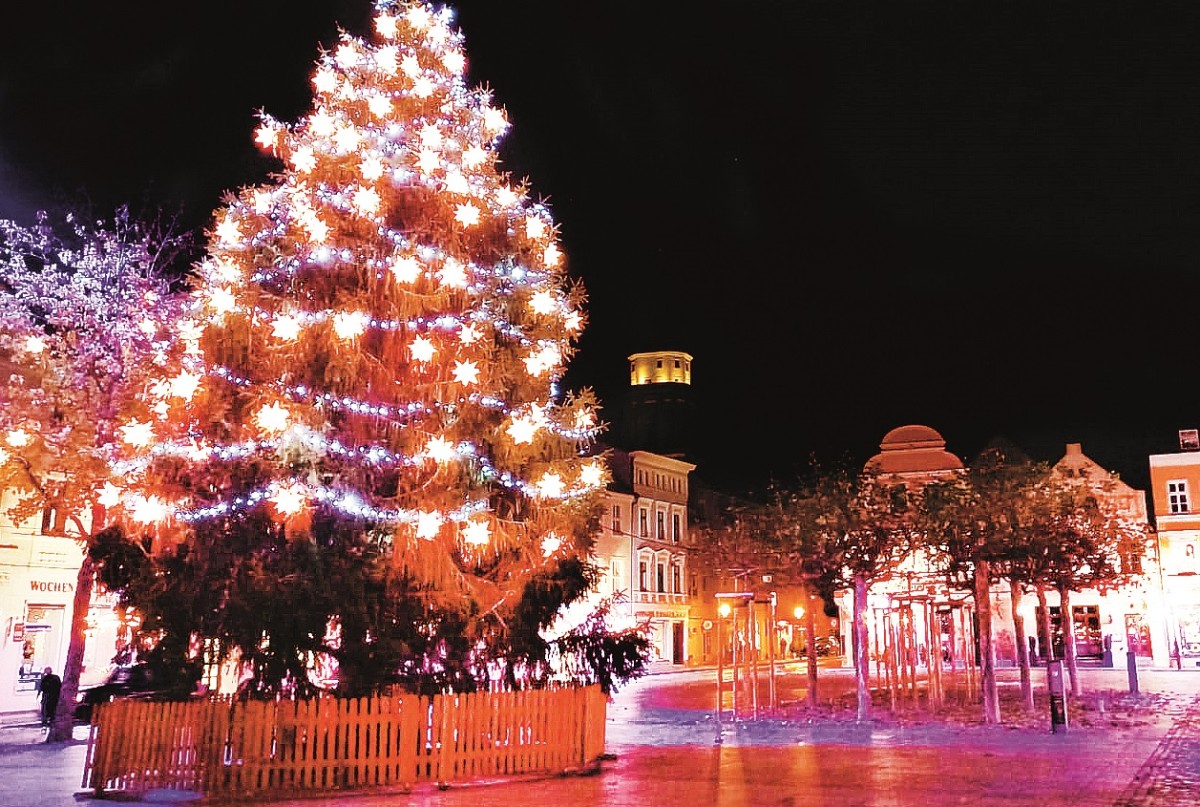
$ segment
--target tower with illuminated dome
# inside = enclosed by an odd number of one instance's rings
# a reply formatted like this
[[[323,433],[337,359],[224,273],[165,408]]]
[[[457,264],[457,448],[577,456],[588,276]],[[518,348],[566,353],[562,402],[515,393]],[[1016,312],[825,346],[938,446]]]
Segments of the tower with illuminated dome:
[[[666,350],[662,351],[635,353],[629,356],[630,387],[620,405],[615,428],[615,441],[623,448],[649,451],[676,459],[693,459],[695,448],[696,403],[691,382],[693,356],[683,351]]]

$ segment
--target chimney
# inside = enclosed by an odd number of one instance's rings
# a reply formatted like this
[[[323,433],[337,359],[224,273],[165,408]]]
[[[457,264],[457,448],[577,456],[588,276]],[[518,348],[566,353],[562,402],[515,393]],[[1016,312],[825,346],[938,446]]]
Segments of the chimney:
[[[1181,451],[1195,451],[1200,450],[1200,432],[1196,429],[1189,429],[1187,430],[1179,430],[1178,434],[1180,447]]]

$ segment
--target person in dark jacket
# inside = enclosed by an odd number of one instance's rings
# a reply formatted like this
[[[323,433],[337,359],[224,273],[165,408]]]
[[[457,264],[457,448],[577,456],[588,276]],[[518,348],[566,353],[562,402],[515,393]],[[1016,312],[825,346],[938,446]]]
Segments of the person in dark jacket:
[[[46,666],[38,685],[39,697],[41,701],[41,721],[43,726],[49,726],[53,723],[61,693],[62,683],[61,678],[53,672],[52,667]]]

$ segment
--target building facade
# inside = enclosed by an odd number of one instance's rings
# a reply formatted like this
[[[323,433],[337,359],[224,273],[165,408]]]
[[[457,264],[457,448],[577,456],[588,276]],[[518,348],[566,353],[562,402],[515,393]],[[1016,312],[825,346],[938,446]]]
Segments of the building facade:
[[[1180,451],[1173,453],[1151,455],[1149,459],[1151,492],[1153,503],[1157,551],[1160,558],[1161,589],[1166,606],[1162,615],[1161,627],[1172,661],[1186,668],[1200,668],[1200,564],[1197,559],[1200,549],[1200,505],[1196,502],[1200,491],[1200,444],[1195,430],[1180,431]]]

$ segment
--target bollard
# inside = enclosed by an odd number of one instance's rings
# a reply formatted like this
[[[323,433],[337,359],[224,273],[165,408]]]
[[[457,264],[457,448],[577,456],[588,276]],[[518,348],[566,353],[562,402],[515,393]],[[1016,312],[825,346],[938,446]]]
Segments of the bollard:
[[[1050,702],[1051,729],[1052,733],[1066,732],[1068,720],[1067,715],[1066,689],[1063,673],[1063,662],[1059,660],[1048,660],[1047,665],[1047,678]]]
[[[1136,658],[1135,651],[1127,651],[1127,664],[1129,687],[1129,692],[1136,695],[1139,691],[1138,675],[1136,664]]]

